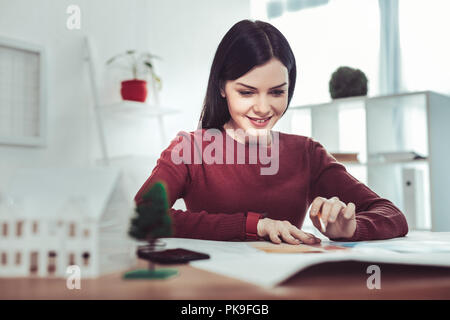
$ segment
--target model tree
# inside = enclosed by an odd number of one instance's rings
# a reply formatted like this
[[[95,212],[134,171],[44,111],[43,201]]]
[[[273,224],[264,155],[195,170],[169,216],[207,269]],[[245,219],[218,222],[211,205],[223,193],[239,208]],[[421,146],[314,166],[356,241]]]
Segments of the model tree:
[[[148,269],[130,271],[125,274],[123,278],[166,278],[177,273],[176,269],[163,269],[155,270],[153,262],[149,258],[148,253],[153,252],[157,246],[158,238],[165,237],[169,237],[173,234],[172,223],[169,213],[169,207],[166,189],[163,183],[158,181],[152,185],[148,192],[144,194],[142,203],[136,206],[134,215],[131,220],[130,227],[128,234],[135,239],[141,241],[148,241],[147,245],[138,247],[137,254],[139,258],[147,260],[149,264]]]

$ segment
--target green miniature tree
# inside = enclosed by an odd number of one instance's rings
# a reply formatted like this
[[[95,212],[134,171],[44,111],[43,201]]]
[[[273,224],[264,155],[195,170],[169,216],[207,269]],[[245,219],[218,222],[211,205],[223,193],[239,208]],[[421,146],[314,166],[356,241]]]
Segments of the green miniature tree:
[[[148,269],[130,271],[125,274],[123,278],[140,278],[138,279],[147,278],[166,278],[177,273],[176,269],[163,269],[155,270],[153,262],[146,257],[145,253],[150,252],[155,250],[157,239],[163,237],[168,237],[173,234],[172,223],[169,213],[169,207],[166,189],[163,182],[159,182],[154,183],[147,193],[143,197],[143,202],[135,208],[135,216],[131,219],[130,228],[128,234],[137,240],[144,240],[148,242],[148,245],[138,249],[137,253],[139,258],[148,260],[149,264]]]
[[[162,182],[156,182],[143,197],[143,203],[137,206],[135,210],[135,215],[131,220],[130,230],[128,234],[132,237],[138,240],[146,240],[153,243],[156,238],[158,238],[172,235],[171,219],[168,214],[168,201],[165,188]]]

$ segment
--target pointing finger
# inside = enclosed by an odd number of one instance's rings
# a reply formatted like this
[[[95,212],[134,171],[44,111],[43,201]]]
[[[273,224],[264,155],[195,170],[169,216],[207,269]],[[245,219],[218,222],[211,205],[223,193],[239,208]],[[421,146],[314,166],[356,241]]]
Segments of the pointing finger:
[[[330,199],[325,201],[322,206],[321,213],[322,222],[324,223],[325,227],[327,226],[328,222],[334,202]]]
[[[316,217],[321,208],[323,203],[327,200],[326,199],[322,197],[316,197],[312,203],[311,205],[310,212],[310,216],[311,218]]]
[[[330,211],[330,215],[328,220],[330,224],[331,223],[334,223],[338,217],[339,213],[340,215],[346,207],[346,205],[342,202],[339,201],[334,203]]]
[[[348,220],[355,218],[355,210],[356,212],[355,204],[350,202],[347,206],[343,213],[344,218]]]

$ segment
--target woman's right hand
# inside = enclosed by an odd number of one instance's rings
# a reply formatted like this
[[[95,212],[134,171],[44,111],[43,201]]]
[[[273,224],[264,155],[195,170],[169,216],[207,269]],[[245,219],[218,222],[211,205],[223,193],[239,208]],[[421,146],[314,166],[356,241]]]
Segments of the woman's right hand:
[[[263,218],[258,221],[257,228],[257,235],[262,238],[267,237],[274,243],[279,244],[283,241],[290,244],[299,244],[302,242],[308,244],[314,244],[319,243],[322,241],[313,235],[302,231],[293,225],[288,221],[275,220],[268,218]]]

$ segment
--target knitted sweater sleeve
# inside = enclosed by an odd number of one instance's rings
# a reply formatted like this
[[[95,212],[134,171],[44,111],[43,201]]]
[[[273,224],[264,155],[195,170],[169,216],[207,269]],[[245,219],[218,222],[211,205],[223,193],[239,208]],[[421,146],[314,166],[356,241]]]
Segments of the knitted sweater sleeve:
[[[168,196],[169,206],[169,213],[172,219],[174,230],[174,237],[203,239],[212,240],[245,240],[246,234],[245,230],[247,212],[240,212],[231,214],[225,213],[209,213],[204,210],[197,212],[178,210],[172,208],[175,201],[180,198],[183,198],[190,185],[192,176],[191,168],[185,162],[177,163],[172,160],[172,153],[175,152],[181,157],[183,156],[183,149],[178,147],[183,143],[193,140],[184,138],[189,138],[189,133],[180,131],[170,144],[161,154],[150,176],[139,190],[135,197],[135,201],[137,205],[144,203],[143,196],[151,187],[155,182],[160,181],[164,182]]]
[[[309,148],[311,172],[311,183],[310,188],[311,192],[309,197],[311,202],[318,196],[329,198],[336,196],[344,203],[354,202],[356,209],[356,216],[357,224],[355,234],[350,238],[331,239],[333,240],[350,241],[373,240],[387,239],[396,237],[405,236],[408,232],[408,226],[404,214],[390,201],[379,196],[365,185],[348,173],[343,165],[337,162],[335,158],[330,154],[326,150],[320,143],[312,139],[309,139]]]

